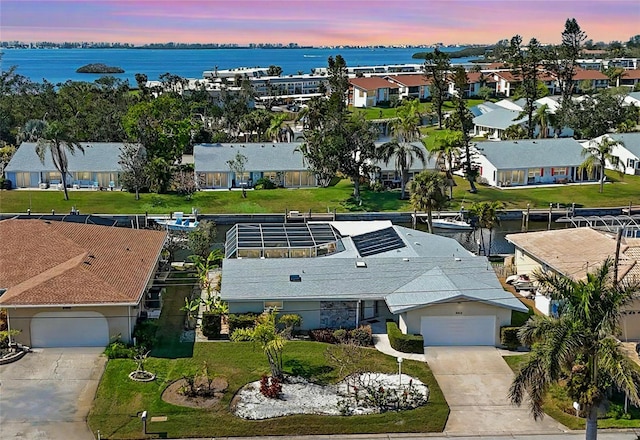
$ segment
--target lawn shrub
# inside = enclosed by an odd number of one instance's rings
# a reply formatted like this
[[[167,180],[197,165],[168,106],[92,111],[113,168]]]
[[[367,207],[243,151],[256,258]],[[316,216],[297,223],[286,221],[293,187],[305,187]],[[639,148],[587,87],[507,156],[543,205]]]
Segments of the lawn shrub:
[[[347,330],[343,329],[338,329],[333,331],[333,336],[337,342],[341,343],[342,342],[346,342],[347,336],[348,338],[348,334]]]
[[[354,341],[357,345],[362,346],[371,346],[373,343],[372,332],[370,324],[369,325],[361,326],[357,328],[350,331],[349,334],[350,339]]]
[[[254,326],[258,314],[254,313],[246,313],[244,314],[229,314],[228,319],[229,333],[233,333],[234,330],[241,328],[249,328]]]
[[[108,359],[132,359],[136,353],[135,348],[119,340],[111,343],[107,346],[104,352]]]
[[[275,377],[271,377],[263,375],[260,381],[260,390],[261,394],[268,398],[277,399],[281,396],[282,392],[282,385],[279,379]]]
[[[138,322],[136,325],[132,336],[136,339],[136,345],[146,347],[148,351],[153,348],[157,341],[156,336],[156,331],[158,327],[157,320],[153,319],[149,319]]]
[[[424,341],[422,335],[406,335],[402,333],[395,322],[387,322],[387,333],[389,338],[390,344],[395,350],[406,353],[424,353]]]
[[[272,180],[263,177],[257,180],[254,187],[256,189],[265,189],[265,190],[278,188],[277,187],[277,185]]]
[[[501,344],[511,351],[516,350],[520,346],[520,342],[518,336],[519,327],[503,326],[505,327],[501,327],[500,332]]]
[[[209,339],[219,339],[221,334],[222,324],[222,317],[219,313],[211,312],[204,312],[202,316],[202,322],[201,327],[203,335]]]
[[[309,331],[310,338],[314,341],[333,344],[337,342],[334,334],[334,330],[325,328],[321,329],[314,329]]]

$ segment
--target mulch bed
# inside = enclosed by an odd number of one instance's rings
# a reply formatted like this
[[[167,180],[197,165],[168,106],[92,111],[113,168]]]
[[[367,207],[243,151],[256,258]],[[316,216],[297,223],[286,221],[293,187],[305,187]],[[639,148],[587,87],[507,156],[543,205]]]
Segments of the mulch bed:
[[[212,385],[214,392],[213,396],[201,397],[190,397],[181,393],[181,389],[187,385],[185,379],[180,379],[173,382],[162,392],[162,400],[166,402],[174,405],[195,408],[209,408],[219,402],[228,386],[228,382],[223,378],[214,378]],[[207,381],[203,378],[196,381],[196,386],[207,387]]]

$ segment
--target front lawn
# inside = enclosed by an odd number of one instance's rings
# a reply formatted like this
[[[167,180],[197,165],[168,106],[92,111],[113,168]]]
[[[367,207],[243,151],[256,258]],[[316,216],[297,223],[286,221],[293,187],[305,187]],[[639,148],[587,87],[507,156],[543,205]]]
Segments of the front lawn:
[[[547,392],[543,406],[544,412],[551,417],[570,429],[579,430],[585,429],[585,419],[576,417],[570,413],[573,403],[567,394],[565,388],[559,385],[552,385]],[[614,428],[618,429],[629,428],[640,428],[640,410],[630,405],[629,410],[630,418],[626,419],[622,417],[618,413],[618,417],[613,416],[614,411],[610,411],[607,416],[598,419],[598,428]],[[505,361],[516,374],[527,360],[529,353],[518,355],[509,355],[502,357]],[[624,403],[617,398],[612,400],[613,402],[612,407],[622,408]],[[528,404],[525,400],[522,405]]]
[[[177,211],[190,212],[193,206],[203,214],[224,214],[283,213],[287,210],[309,211],[325,213],[329,211],[344,212],[360,211],[375,212],[409,212],[413,210],[407,200],[399,200],[399,191],[374,192],[362,189],[362,203],[353,203],[349,200],[354,187],[349,180],[343,179],[337,185],[326,188],[260,190],[248,191],[244,199],[239,191],[201,191],[194,194],[191,200],[176,194],[141,194],[141,200],[136,201],[134,195],[126,192],[70,191],[70,201],[64,201],[62,192],[43,190],[28,191],[24,190],[0,191],[0,213],[25,213],[30,206],[32,213],[50,213],[53,208],[56,213],[68,213],[73,206],[83,214],[166,214]],[[501,189],[478,185],[478,192],[474,194],[469,193],[469,183],[461,177],[455,176],[454,199],[447,209],[457,211],[462,203],[467,209],[473,202],[490,201],[501,201],[506,209],[526,209],[528,203],[531,209],[548,209],[550,203],[568,206],[575,202],[577,206],[592,207],[621,207],[640,204],[640,176],[626,176],[622,180],[616,173],[607,172],[608,179],[613,182],[605,184],[603,193],[598,193],[598,184],[580,185],[564,185],[543,188],[537,187],[522,189]]]
[[[426,406],[410,411],[351,417],[334,416],[298,415],[259,421],[248,421],[235,416],[228,409],[234,395],[244,384],[257,380],[269,370],[265,355],[250,343],[210,342],[194,344],[192,358],[169,359],[149,358],[145,364],[145,369],[159,375],[153,383],[138,383],[130,381],[126,376],[136,368],[132,360],[109,360],[87,422],[94,433],[99,429],[103,438],[113,439],[126,438],[139,438],[142,427],[139,414],[146,410],[149,416],[167,416],[167,422],[149,422],[147,428],[152,437],[170,438],[193,437],[222,437],[227,436],[331,434],[402,432],[441,432],[444,428],[449,412],[446,402],[429,368],[425,363],[406,360],[403,364],[403,373],[413,375],[429,386],[431,398]],[[227,379],[229,387],[221,401],[208,409],[197,409],[174,406],[161,400],[161,393],[171,382],[181,378],[184,373],[201,369],[206,360],[210,370]],[[284,366],[287,373],[300,375],[321,382],[334,382],[340,379],[335,370],[327,366],[324,354],[328,344],[314,342],[294,341],[287,344],[284,351]],[[372,350],[368,363],[372,370],[388,373],[398,372],[396,359]]]

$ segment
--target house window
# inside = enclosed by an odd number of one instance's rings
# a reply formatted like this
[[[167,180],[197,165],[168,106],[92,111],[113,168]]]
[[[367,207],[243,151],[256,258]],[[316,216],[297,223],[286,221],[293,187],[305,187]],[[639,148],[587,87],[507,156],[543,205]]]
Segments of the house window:
[[[52,182],[50,181],[60,182],[60,173],[58,172],[45,172],[44,175],[45,182]]]
[[[543,171],[539,168],[534,168],[536,169],[529,169],[528,172],[528,177],[531,178],[537,178],[541,177],[541,171]]]
[[[630,158],[628,159],[627,160],[627,167],[634,168],[635,168],[635,160],[631,158]]]
[[[17,172],[16,175],[16,187],[21,188],[29,187],[30,185],[30,173],[28,172]]]
[[[552,168],[552,176],[566,176],[567,174],[567,168],[565,167],[559,167],[557,168]]]
[[[282,310],[283,308],[283,301],[264,301],[264,310],[266,311],[275,310],[273,309]]]
[[[92,181],[91,172],[75,172],[74,175],[74,180],[79,181]]]

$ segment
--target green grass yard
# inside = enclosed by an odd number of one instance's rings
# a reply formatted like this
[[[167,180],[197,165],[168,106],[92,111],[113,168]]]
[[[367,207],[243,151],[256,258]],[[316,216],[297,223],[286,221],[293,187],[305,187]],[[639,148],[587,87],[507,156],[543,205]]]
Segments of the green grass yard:
[[[572,400],[567,394],[565,388],[559,385],[552,385],[547,392],[543,407],[545,413],[562,424],[570,429],[577,430],[581,430],[585,429],[585,419],[576,417],[575,416],[572,409]],[[640,409],[630,406],[629,412],[631,417],[628,419],[611,417],[601,418],[598,421],[598,428],[604,429],[608,428],[615,429],[640,428]],[[512,370],[516,373],[524,364],[529,355],[525,354],[504,356],[503,358]],[[526,401],[522,404],[527,404]]]
[[[259,190],[247,191],[247,198],[243,198],[240,191],[203,191],[195,193],[190,201],[177,194],[143,194],[137,202],[133,194],[125,192],[70,191],[70,200],[65,202],[62,192],[46,190],[0,190],[0,213],[25,213],[29,207],[32,213],[49,213],[52,209],[59,213],[67,213],[74,207],[84,214],[166,214],[177,211],[190,212],[192,207],[197,207],[202,214],[224,214],[283,213],[287,210],[322,212],[332,211],[341,212],[361,211],[378,212],[408,212],[413,210],[408,201],[399,200],[399,191],[375,192],[364,190],[362,194],[362,205],[348,202],[353,189],[352,185],[346,178],[333,187],[323,188]],[[640,176],[626,176],[622,179],[616,173],[608,172],[608,179],[612,182],[606,184],[603,193],[599,193],[597,184],[577,186],[571,185],[517,189],[499,189],[478,185],[478,194],[468,193],[469,185],[464,179],[457,177],[453,200],[448,209],[457,211],[462,203],[467,208],[474,202],[487,201],[501,201],[506,209],[525,209],[529,203],[531,209],[548,209],[549,203],[590,207],[621,207],[629,204],[640,205]]]

